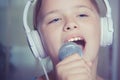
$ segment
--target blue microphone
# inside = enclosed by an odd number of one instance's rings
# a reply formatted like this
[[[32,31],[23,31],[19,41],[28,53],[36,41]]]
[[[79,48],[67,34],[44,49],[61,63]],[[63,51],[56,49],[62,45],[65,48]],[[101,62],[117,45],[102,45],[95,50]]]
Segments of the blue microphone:
[[[63,44],[59,51],[59,55],[58,56],[60,61],[69,56],[75,53],[78,53],[81,57],[82,55],[82,48],[81,50],[80,46],[73,42],[68,42],[64,44]]]

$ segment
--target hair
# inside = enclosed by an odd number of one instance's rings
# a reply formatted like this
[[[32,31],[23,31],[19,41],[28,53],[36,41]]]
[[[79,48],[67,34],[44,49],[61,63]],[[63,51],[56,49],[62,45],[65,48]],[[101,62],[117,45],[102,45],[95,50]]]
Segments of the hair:
[[[98,2],[97,4],[96,0],[90,0],[93,5],[96,9],[98,13],[99,15],[100,13],[100,9],[99,11]]]
[[[35,30],[37,30],[38,19],[39,13],[40,8],[42,3],[42,0],[37,0],[34,8],[33,17],[33,25]],[[96,0],[90,0],[92,4],[93,4],[96,9],[98,13],[99,15],[100,13],[99,8],[97,3]]]
[[[39,12],[42,2],[42,0],[37,0],[33,11],[33,25],[35,30],[37,30],[37,25],[38,23],[37,24],[38,20],[37,21]]]

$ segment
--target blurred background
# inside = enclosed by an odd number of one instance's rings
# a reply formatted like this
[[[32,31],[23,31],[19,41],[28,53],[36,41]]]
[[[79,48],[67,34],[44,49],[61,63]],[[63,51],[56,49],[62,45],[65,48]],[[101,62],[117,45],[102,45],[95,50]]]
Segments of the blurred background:
[[[41,68],[39,61],[35,60],[28,46],[26,39],[25,33],[23,27],[22,17],[24,8],[27,1],[28,0],[0,0],[0,80],[34,80],[32,79],[36,76],[38,76],[43,74],[43,70]],[[120,18],[120,8],[119,10],[120,1],[118,0],[109,0],[112,8],[113,17],[115,33],[114,31],[114,38],[113,45],[105,48],[101,48],[100,50],[99,59],[98,70],[98,74],[106,80],[120,80],[120,68],[119,70],[120,64],[120,45],[119,39],[120,41],[120,22],[119,24]],[[32,24],[31,19],[32,21],[31,14],[32,16],[32,11],[29,16],[30,16],[30,25]],[[45,62],[44,59],[43,61]]]

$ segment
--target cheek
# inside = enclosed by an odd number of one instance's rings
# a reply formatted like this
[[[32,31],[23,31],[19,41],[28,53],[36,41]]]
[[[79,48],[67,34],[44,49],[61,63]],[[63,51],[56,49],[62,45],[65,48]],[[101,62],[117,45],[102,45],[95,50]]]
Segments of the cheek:
[[[84,51],[86,59],[91,60],[91,61],[95,60],[98,54],[100,43],[100,32],[101,34],[100,29],[100,25],[99,21],[97,22],[92,21],[87,23],[86,22],[86,26],[84,25],[85,26],[84,29],[83,33],[86,39],[87,44],[86,42],[85,53]]]
[[[92,36],[91,34],[92,37],[91,37],[87,46],[87,50],[86,53],[90,53],[88,55],[90,60],[93,60],[91,61],[95,60],[98,55],[100,43],[100,36],[99,32],[95,32],[95,35],[94,32]]]
[[[96,17],[86,22],[86,26],[88,27],[85,27],[87,31],[86,33],[87,33],[91,36],[89,37],[93,37],[95,40],[95,38],[98,39],[100,38],[100,32],[101,34],[100,25],[100,21],[99,17]]]
[[[42,31],[43,35],[42,33],[44,40],[44,41],[46,45],[45,47],[47,48],[47,52],[49,52],[47,54],[53,58],[51,59],[57,59],[58,53],[58,51],[61,45],[61,36],[60,31],[52,31],[48,29]]]

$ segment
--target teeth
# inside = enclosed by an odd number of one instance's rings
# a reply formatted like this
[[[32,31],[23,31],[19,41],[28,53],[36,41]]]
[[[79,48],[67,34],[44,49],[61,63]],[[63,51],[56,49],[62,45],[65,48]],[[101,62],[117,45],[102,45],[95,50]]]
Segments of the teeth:
[[[75,41],[81,40],[81,38],[79,37],[75,37],[77,38],[72,38],[68,40],[68,42]]]

